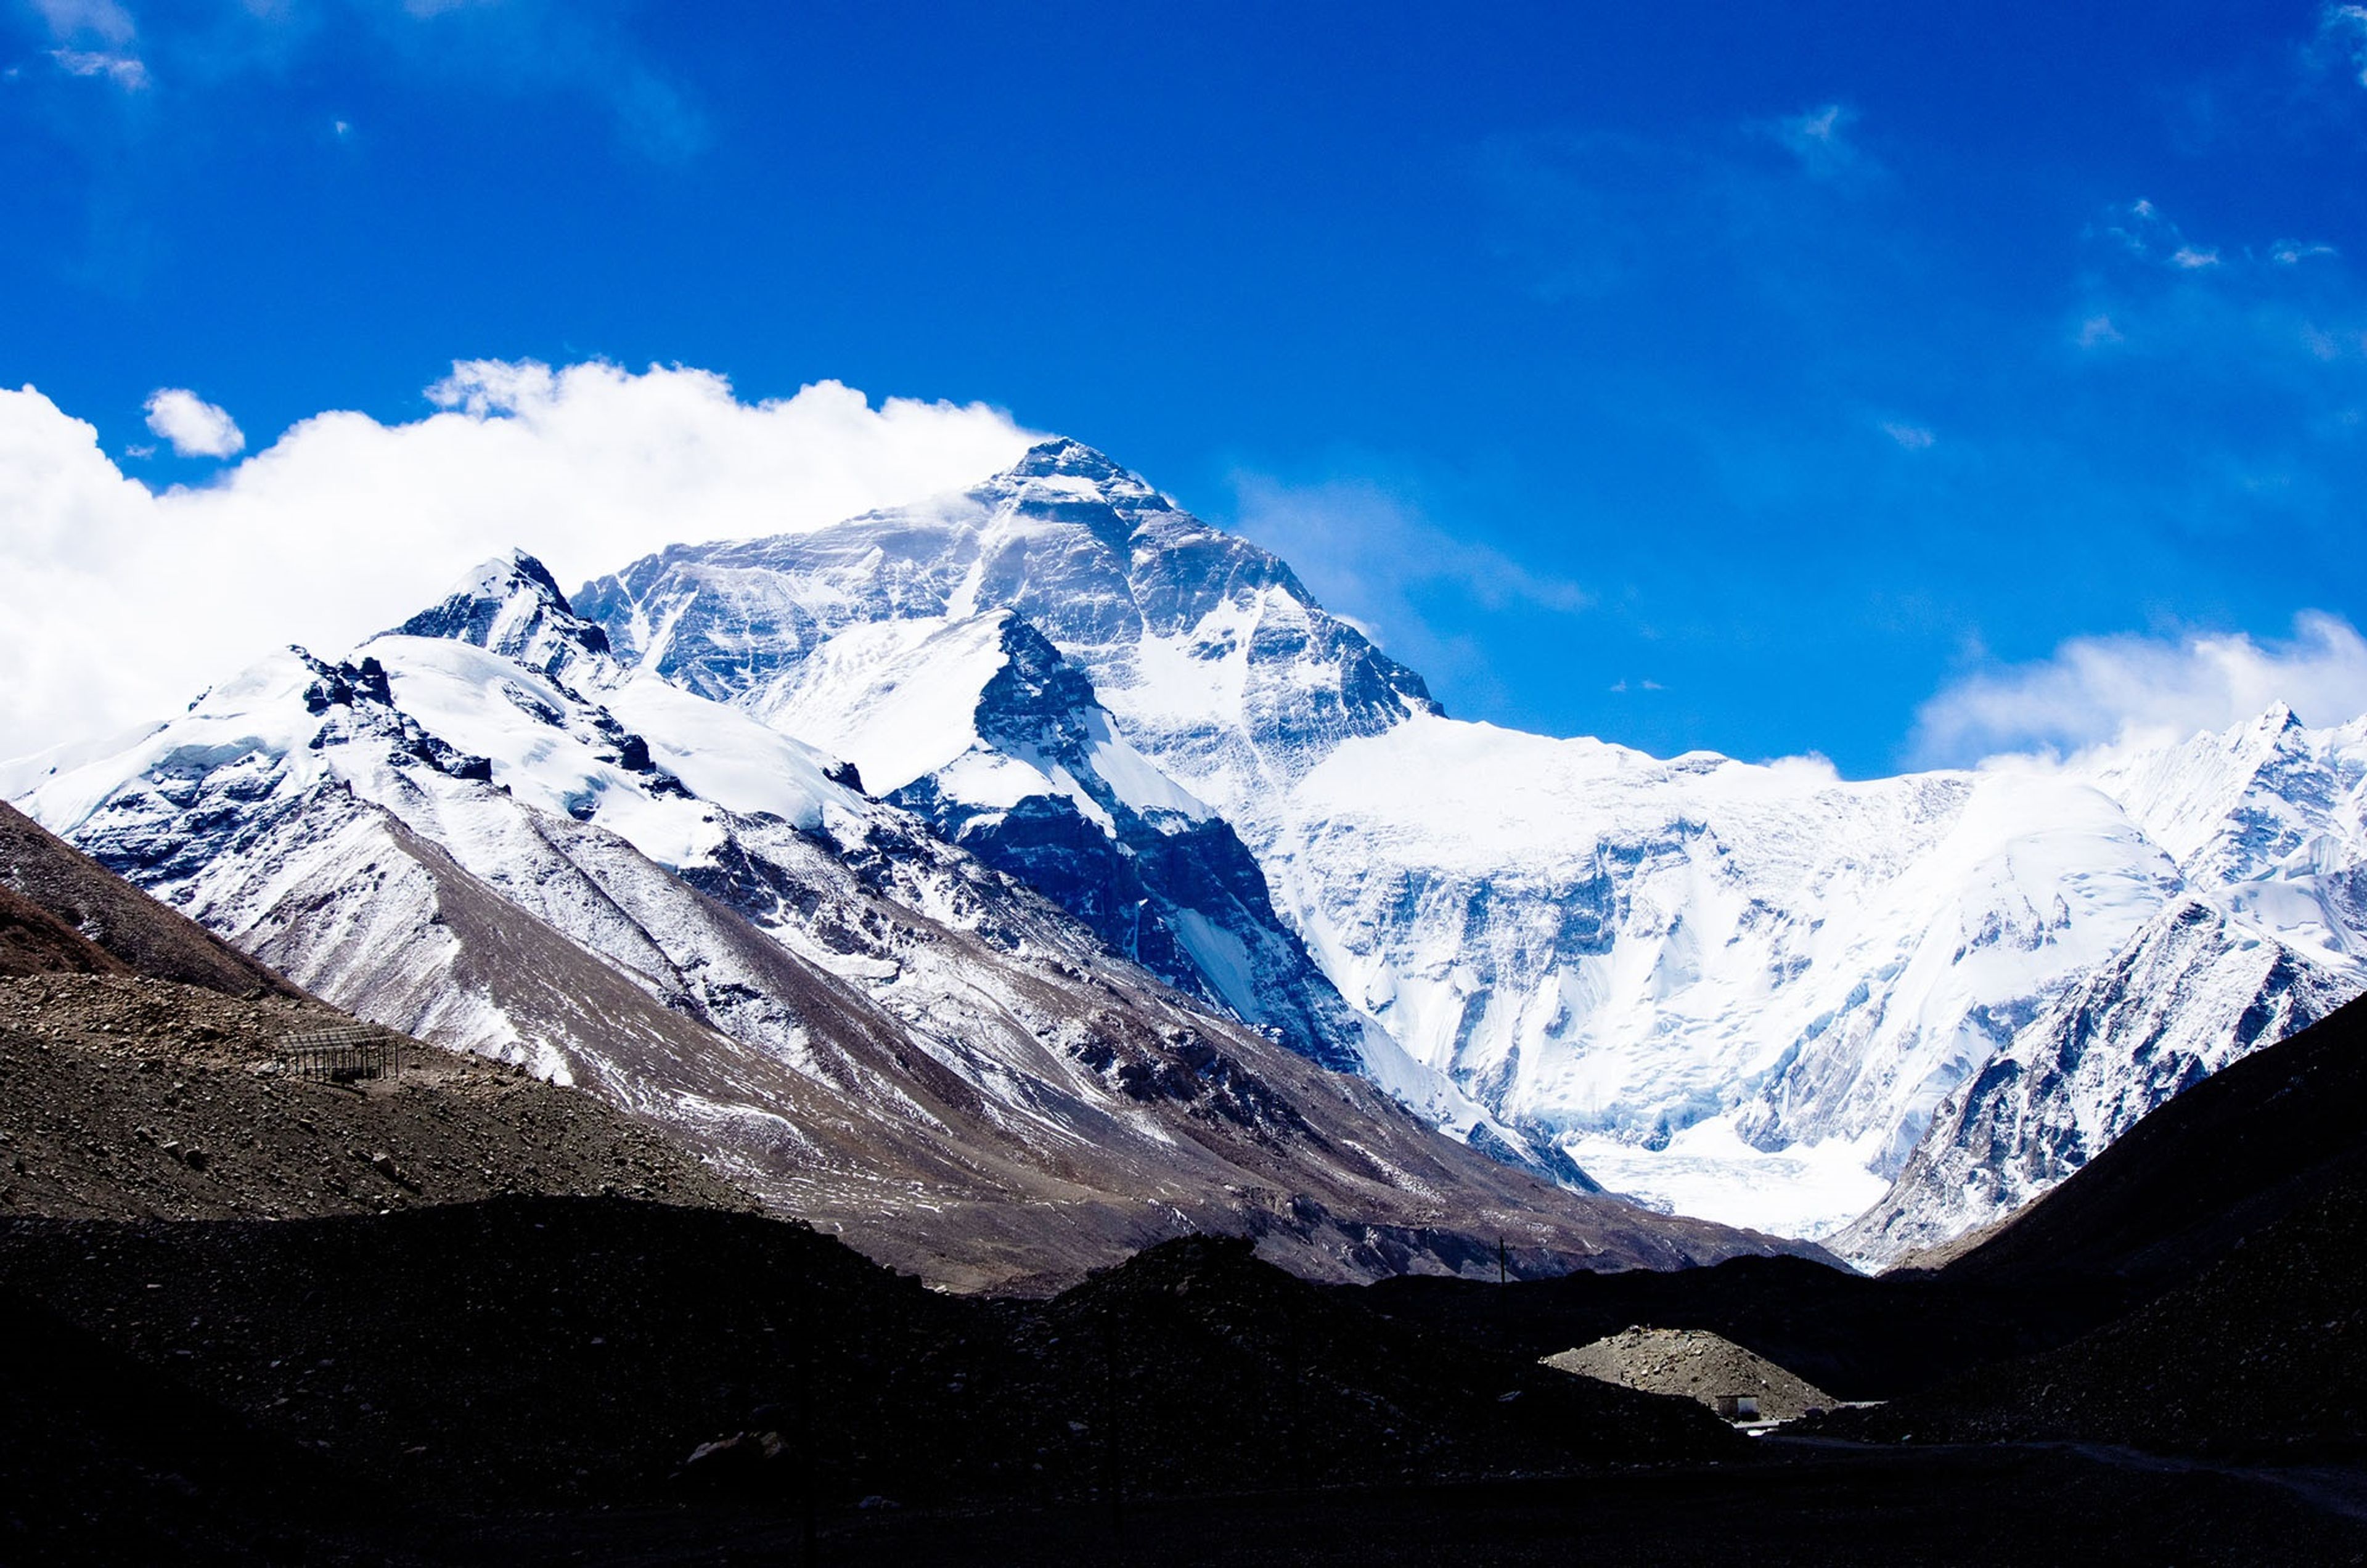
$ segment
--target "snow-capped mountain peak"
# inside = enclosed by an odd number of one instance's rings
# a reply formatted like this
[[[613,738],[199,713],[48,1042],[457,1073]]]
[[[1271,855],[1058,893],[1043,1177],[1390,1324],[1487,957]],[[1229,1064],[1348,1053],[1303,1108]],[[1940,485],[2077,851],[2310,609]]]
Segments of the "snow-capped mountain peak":
[[[963,494],[778,539],[668,549],[576,594],[632,667],[709,694],[830,749],[856,749],[829,673],[894,655],[898,682],[929,689],[919,664],[980,660],[937,745],[976,777],[934,756],[900,767],[925,814],[992,800],[987,778],[1049,777],[1029,740],[987,733],[970,699],[1012,656],[971,618],[1008,610],[1085,676],[1114,738],[1234,830],[1254,857],[1280,919],[1354,1011],[1377,1021],[1395,1049],[1366,1051],[1367,1066],[1417,1104],[1472,1105],[1535,1143],[1553,1142],[1616,1187],[1743,1223],[1815,1231],[1843,1224],[1899,1172],[1940,1105],[2069,987],[2119,955],[2187,885],[2242,884],[2230,915],[2312,950],[2337,953],[2361,926],[2339,879],[2261,881],[2268,869],[2348,864],[2360,799],[2350,745],[2304,728],[2282,707],[2237,731],[2136,756],[1845,784],[1805,764],[1758,769],[1704,752],[1668,762],[1602,742],[1526,737],[1447,719],[1421,680],[1316,602],[1283,560],[1192,515],[1097,451],[1056,440]],[[981,816],[944,830],[983,833]]]
[[[980,490],[1020,505],[1051,503],[1066,501],[1095,502],[1137,512],[1175,511],[1172,502],[1153,489],[1140,475],[1125,468],[1104,454],[1071,438],[1056,437],[1031,446],[1013,467],[987,481]]]
[[[2367,785],[2367,720],[2321,731],[2306,728],[2290,706],[2279,702],[2253,719],[2219,732],[2203,731],[2173,744],[2107,751],[2075,767],[2121,804],[2146,832],[2173,856],[2187,875],[2214,883],[2235,883],[2263,876],[2295,860],[2323,862],[2329,849],[2343,860],[2367,859],[2367,836],[2360,832],[2361,789]]]
[[[515,548],[504,556],[489,559],[464,575],[440,604],[408,619],[390,635],[447,639],[472,644],[556,679],[585,659],[608,660],[612,650],[605,629],[578,616],[553,577],[538,559]]]

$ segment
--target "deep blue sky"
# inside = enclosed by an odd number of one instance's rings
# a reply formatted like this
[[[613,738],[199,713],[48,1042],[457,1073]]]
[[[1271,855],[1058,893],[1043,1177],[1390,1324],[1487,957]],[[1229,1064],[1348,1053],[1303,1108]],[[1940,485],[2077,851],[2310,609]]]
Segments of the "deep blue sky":
[[[1320,592],[1371,622],[1464,715],[1672,750],[1822,751],[1856,774],[1903,760],[1920,703],[1954,680],[2086,635],[2237,630],[2275,637],[2304,607],[2367,621],[2361,542],[2367,17],[2311,4],[1607,7],[685,6],[0,0],[0,385],[33,383],[124,451],[153,388],[185,385],[231,410],[256,445],[323,407],[407,420],[455,357],[685,363],[725,372],[752,398],[832,376],[873,393],[983,400],[1104,447],[1203,513],[1282,546]],[[124,466],[159,483],[202,470],[162,457]]]

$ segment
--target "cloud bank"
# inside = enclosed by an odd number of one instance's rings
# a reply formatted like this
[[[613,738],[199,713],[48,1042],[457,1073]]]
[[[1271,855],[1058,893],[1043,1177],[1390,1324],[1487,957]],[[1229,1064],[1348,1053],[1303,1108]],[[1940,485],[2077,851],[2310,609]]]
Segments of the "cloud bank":
[[[2001,753],[2033,750],[2068,752],[2097,745],[2182,738],[2198,730],[2227,728],[2282,702],[2315,727],[2341,724],[2367,713],[2367,641],[2345,619],[2309,610],[2296,615],[2291,637],[2259,642],[2242,633],[2165,638],[2128,636],[2074,638],[2047,660],[1973,676],[1941,692],[1920,710],[1913,750],[1925,761],[1962,763]]]
[[[0,757],[16,756],[170,715],[209,684],[288,641],[335,653],[431,603],[472,564],[515,545],[542,557],[563,582],[575,583],[667,544],[797,531],[964,486],[1014,461],[1036,436],[990,407],[891,399],[874,408],[860,391],[826,380],[783,400],[742,402],[722,377],[697,369],[465,362],[429,392],[441,412],[391,425],[357,412],[326,412],[302,422],[207,485],[153,493],[116,468],[93,429],[31,388],[0,393]],[[151,404],[159,434],[234,435],[195,419],[210,405],[163,401]]]

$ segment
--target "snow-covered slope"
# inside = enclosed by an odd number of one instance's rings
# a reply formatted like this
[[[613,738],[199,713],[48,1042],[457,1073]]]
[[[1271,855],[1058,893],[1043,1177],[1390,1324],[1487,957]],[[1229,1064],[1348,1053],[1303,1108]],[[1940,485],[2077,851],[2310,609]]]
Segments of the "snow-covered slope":
[[[2161,1101],[2247,1053],[2310,1024],[2367,988],[2367,722],[2313,732],[2281,705],[2248,724],[2167,744],[2113,749],[2075,761],[2066,773],[2093,782],[2180,867],[2181,891],[2107,964],[2060,996],[1998,1056],[1941,1107],[1922,1145],[1880,1201],[1834,1241],[1866,1262],[1890,1262],[1995,1219],[2061,1181]]]
[[[1815,763],[1759,767],[1702,755],[1662,763],[1624,749],[1425,717],[1342,746],[1293,789],[1271,849],[1278,886],[1343,987],[1408,1045],[1514,1123],[1557,1136],[1605,1184],[1795,1232],[1841,1222],[1876,1198],[1942,1094],[2010,1039],[2050,995],[2117,951],[2176,886],[2174,869],[2095,790],[2041,773],[1924,776],[1846,784]]]
[[[2189,894],[2171,902],[2116,957],[2062,995],[1941,1107],[1929,1133],[1883,1200],[1830,1242],[1847,1256],[1886,1265],[1992,1222],[2060,1183],[2162,1102],[2249,1052],[2308,1026],[2367,988],[2367,969],[2278,941],[2203,896]]]
[[[1500,1229],[1527,1269],[1682,1261],[1760,1245],[1731,1233],[1552,1188],[1446,1139],[1360,1079],[1331,1073],[1159,982],[1046,900],[858,788],[853,769],[736,711],[618,662],[532,561],[482,568],[445,604],[335,663],[290,649],[215,688],[174,720],[107,747],[10,766],[0,786],[98,858],[343,1006],[441,1043],[520,1061],[658,1120],[777,1204],[844,1230],[873,1253],[961,1285],[1069,1272],[1184,1229],[1249,1230],[1307,1271],[1355,1278],[1402,1268],[1489,1268]]]
[[[1845,783],[1811,761],[1754,766],[1704,753],[1665,761],[1592,740],[1554,740],[1447,719],[1417,677],[1315,603],[1283,561],[1196,520],[1094,451],[1057,441],[967,493],[793,536],[665,550],[579,593],[623,660],[829,748],[870,749],[894,773],[961,770],[977,802],[999,800],[1014,766],[1049,779],[1020,742],[910,716],[886,728],[840,695],[854,683],[967,694],[992,657],[980,618],[1011,610],[1083,671],[1117,740],[1235,829],[1262,867],[1276,910],[1353,1010],[1379,1021],[1398,1050],[1365,1049],[1368,1071],[1444,1122],[1471,1104],[1535,1142],[1557,1143],[1604,1183],[1682,1210],[1809,1235],[1831,1231],[1885,1195],[1950,1098],[2002,1052],[2036,1053],[2060,1006],[2098,976],[2178,986],[2160,1018],[2107,1007],[2094,1061],[2122,1064],[2135,1106],[2180,1080],[2142,1066],[2149,1038],[2180,1038],[2224,1060],[2254,993],[2209,947],[2149,937],[2189,895],[2207,895],[2238,929],[2292,946],[2330,994],[2361,982],[2349,960],[2360,933],[2358,736],[2305,731],[2281,713],[2240,734],[2081,761]],[[1975,1223],[2021,1188],[2007,1180],[1946,1224]],[[2073,1118],[2071,1079],[2048,1080],[2046,1116]],[[2262,1042],[2299,1015],[2274,1014]]]
[[[1284,774],[1341,740],[1435,710],[1420,679],[1317,605],[1279,558],[1195,520],[1098,452],[1054,440],[969,493],[806,533],[746,543],[674,547],[583,588],[574,600],[627,663],[852,759],[870,789],[895,793],[992,861],[1016,871],[1167,977],[1268,1028],[1317,1061],[1358,1064],[1366,1074],[1444,1129],[1576,1186],[1590,1183],[1546,1139],[1530,1139],[1345,1003],[1259,881],[1260,847],[1241,802],[1279,788]]]
[[[923,817],[942,836],[1045,892],[1117,949],[1177,987],[1279,1032],[1312,1058],[1341,1068],[1360,1064],[1369,1024],[1353,1013],[1275,914],[1262,874],[1229,826],[1116,735],[1085,673],[1014,612],[999,610],[947,624],[908,620],[852,628],[828,641],[766,708],[766,721],[851,760],[868,790]]]

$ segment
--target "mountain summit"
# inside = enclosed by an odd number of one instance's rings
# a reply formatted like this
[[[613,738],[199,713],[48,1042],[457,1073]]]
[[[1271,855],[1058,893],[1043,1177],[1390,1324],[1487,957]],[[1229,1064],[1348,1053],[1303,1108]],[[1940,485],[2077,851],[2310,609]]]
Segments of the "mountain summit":
[[[576,594],[627,663],[722,701],[792,735],[832,731],[846,670],[875,667],[892,643],[900,682],[965,620],[997,610],[1018,617],[1083,673],[1116,739],[1228,825],[1254,857],[1280,921],[1367,1030],[1364,1069],[1446,1126],[1507,1128],[1528,1147],[1557,1147],[1607,1184],[1670,1206],[1782,1230],[1826,1232],[1878,1201],[1931,1132],[1986,1147],[1946,1101],[2098,976],[2182,974],[2163,1017],[2112,1012],[2098,1062],[2148,1060],[2076,1148],[2099,1146],[2181,1080],[2237,1049],[2225,1020],[2258,1013],[2262,1038],[2288,1032],[2367,984],[2363,919],[2335,885],[2361,859],[2360,744],[2300,729],[2283,708],[2229,736],[2089,770],[1949,772],[1848,784],[1806,762],[1759,767],[1701,752],[1668,761],[1594,740],[1556,740],[1448,719],[1414,673],[1319,604],[1279,558],[1201,522],[1097,450],[1053,440],[969,491],[781,538],[668,548]],[[2269,980],[2153,934],[2184,897],[2224,910],[2232,942],[2283,959]],[[1974,1224],[2077,1165],[2072,1161],[1950,1198],[1931,1224]],[[2336,880],[2296,902],[2284,863],[2308,839]]]

